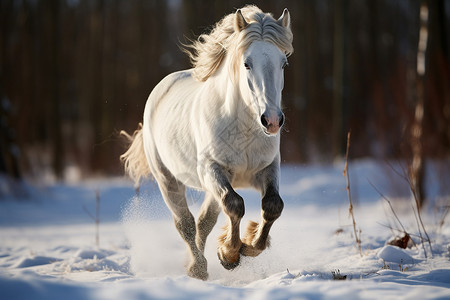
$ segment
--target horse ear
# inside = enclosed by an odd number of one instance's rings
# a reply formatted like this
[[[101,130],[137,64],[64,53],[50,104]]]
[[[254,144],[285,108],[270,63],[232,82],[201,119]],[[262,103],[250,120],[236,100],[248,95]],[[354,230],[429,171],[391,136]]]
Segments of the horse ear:
[[[239,8],[236,12],[235,17],[235,21],[234,28],[235,26],[235,31],[239,32],[246,28],[248,25],[248,24],[243,15],[240,9]]]
[[[282,15],[280,17],[277,22],[284,27],[289,28],[290,28],[291,22],[290,18],[290,14],[287,8],[286,7],[283,11]]]

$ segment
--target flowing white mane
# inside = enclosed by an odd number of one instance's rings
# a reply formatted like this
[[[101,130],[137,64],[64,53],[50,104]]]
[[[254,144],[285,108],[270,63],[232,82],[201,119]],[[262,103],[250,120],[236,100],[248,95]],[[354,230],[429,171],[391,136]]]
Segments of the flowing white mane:
[[[241,9],[241,12],[248,24],[242,31],[236,31],[235,24],[235,13],[229,14],[217,23],[209,34],[203,34],[199,36],[198,40],[187,46],[186,52],[189,56],[193,65],[193,77],[199,81],[206,81],[210,76],[214,74],[221,65],[225,57],[229,53],[232,55],[231,60],[231,70],[232,76],[237,76],[237,69],[238,59],[253,41],[264,41],[273,43],[288,56],[293,52],[292,42],[293,35],[289,26],[285,27],[269,13],[263,13],[257,6],[248,5]]]

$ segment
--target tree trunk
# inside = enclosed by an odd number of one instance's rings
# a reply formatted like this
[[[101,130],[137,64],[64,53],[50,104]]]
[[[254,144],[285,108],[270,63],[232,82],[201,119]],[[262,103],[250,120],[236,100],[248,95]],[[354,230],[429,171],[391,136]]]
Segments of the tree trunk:
[[[410,168],[410,178],[413,191],[418,208],[422,208],[425,200],[424,183],[424,165],[423,140],[423,126],[425,91],[426,59],[428,39],[428,6],[426,1],[422,1],[420,12],[420,29],[417,56],[417,77],[416,92],[417,96],[413,124],[411,130],[411,146],[413,158]]]
[[[64,153],[62,135],[61,113],[60,84],[60,72],[59,68],[60,58],[60,23],[59,16],[60,12],[59,1],[52,1],[50,5],[50,13],[52,21],[50,25],[51,34],[50,59],[51,66],[50,67],[50,73],[51,95],[51,133],[53,146],[52,149],[52,155],[53,159],[52,164],[54,173],[57,178],[62,178],[63,174],[63,169]]]
[[[338,0],[334,2],[335,6],[334,13],[334,37],[333,82],[333,156],[335,157],[342,156],[345,152],[345,133],[346,129],[344,128],[345,100],[345,92],[344,90],[346,82],[346,55],[347,51],[346,46],[347,24],[347,19],[348,4],[347,0]]]

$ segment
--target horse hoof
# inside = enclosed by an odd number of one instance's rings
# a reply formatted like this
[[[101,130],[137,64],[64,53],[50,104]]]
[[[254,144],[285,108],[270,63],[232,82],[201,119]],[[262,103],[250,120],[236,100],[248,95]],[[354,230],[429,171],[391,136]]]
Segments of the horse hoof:
[[[240,256],[238,257],[237,261],[233,262],[228,262],[221,258],[220,254],[218,252],[218,257],[221,264],[226,270],[232,270],[239,266],[240,262]]]
[[[204,271],[193,270],[189,270],[187,275],[190,277],[205,281],[208,279],[208,273]]]
[[[264,249],[257,249],[256,247],[249,245],[243,243],[239,251],[241,255],[246,256],[255,257],[262,253]]]
[[[207,264],[206,258],[203,257],[203,256],[199,256],[201,257],[196,258],[190,265],[187,270],[187,275],[193,278],[199,279],[205,281],[208,279]]]

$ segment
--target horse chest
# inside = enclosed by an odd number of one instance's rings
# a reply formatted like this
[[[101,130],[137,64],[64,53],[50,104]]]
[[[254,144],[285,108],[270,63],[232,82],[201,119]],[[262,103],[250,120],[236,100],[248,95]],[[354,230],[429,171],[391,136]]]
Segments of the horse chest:
[[[248,177],[272,163],[278,153],[278,141],[276,137],[271,138],[261,135],[261,133],[249,130],[244,131],[237,128],[235,130],[228,128],[227,130],[219,135],[220,139],[220,143],[217,144],[216,159],[225,167],[238,177]]]

